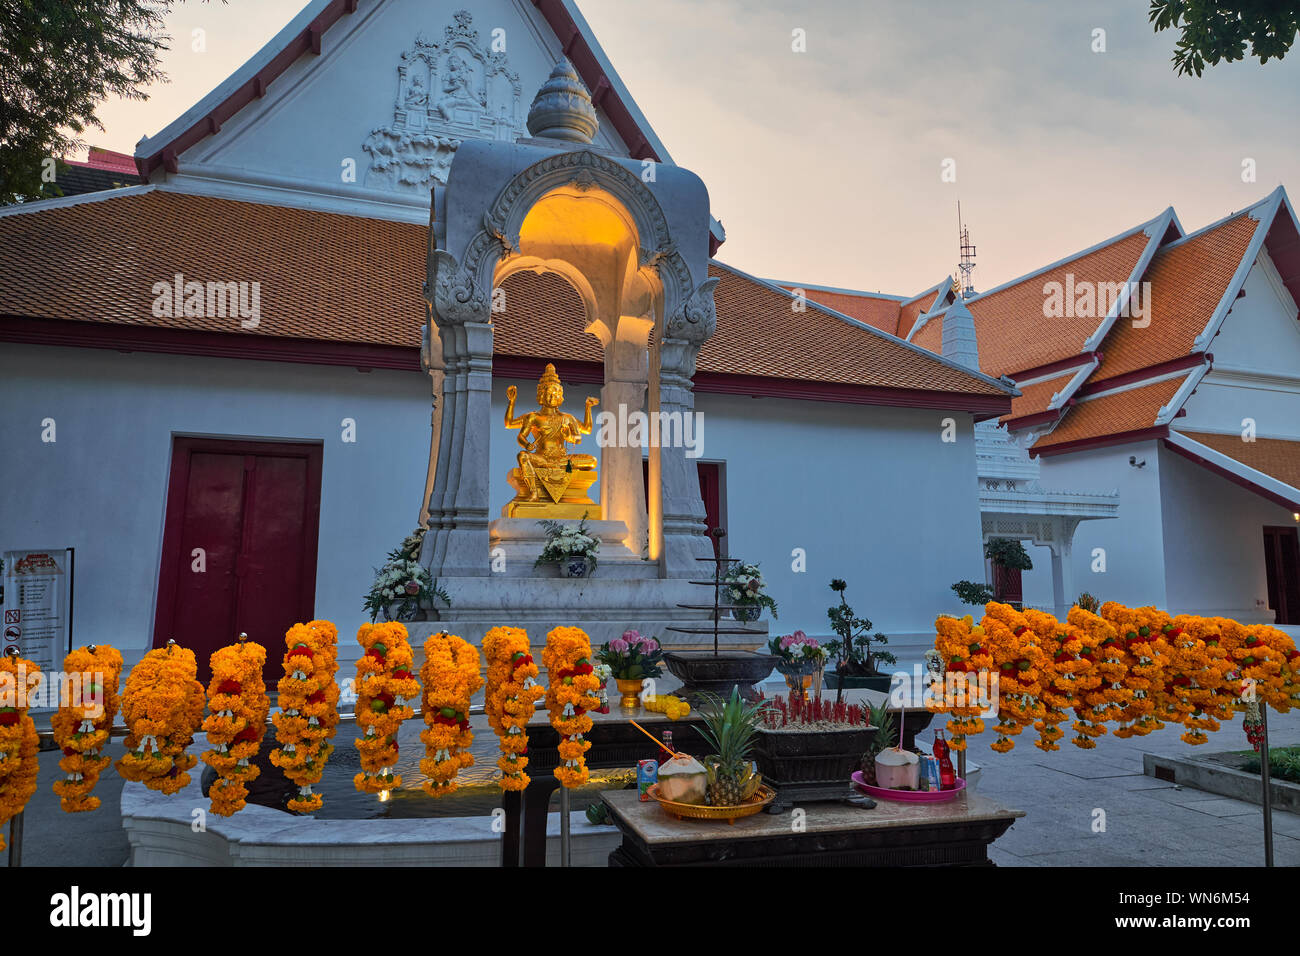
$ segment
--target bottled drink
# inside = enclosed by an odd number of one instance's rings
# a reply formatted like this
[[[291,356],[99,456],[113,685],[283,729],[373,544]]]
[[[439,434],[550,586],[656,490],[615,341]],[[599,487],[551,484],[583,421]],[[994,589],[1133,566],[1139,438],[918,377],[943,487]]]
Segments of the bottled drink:
[[[956,777],[949,754],[949,747],[944,739],[941,731],[936,730],[933,748],[934,755],[939,764],[940,790],[950,790],[956,787]]]
[[[661,750],[659,755],[661,764],[672,757],[674,751],[672,730],[666,729],[661,732],[661,739],[666,750]]]

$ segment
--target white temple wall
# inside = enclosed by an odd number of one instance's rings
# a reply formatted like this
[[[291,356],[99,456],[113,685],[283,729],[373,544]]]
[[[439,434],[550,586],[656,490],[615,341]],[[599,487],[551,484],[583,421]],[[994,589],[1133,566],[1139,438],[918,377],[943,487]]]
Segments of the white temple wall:
[[[1272,623],[1275,615],[1268,608],[1263,536],[1263,526],[1295,526],[1292,512],[1166,449],[1162,449],[1160,473],[1163,506],[1168,608],[1172,612],[1228,617],[1247,623]]]
[[[0,352],[0,433],[5,437],[0,462],[0,549],[76,547],[74,641],[112,643],[132,661],[151,645],[173,435],[278,441],[320,441],[323,447],[315,611],[349,635],[365,620],[360,605],[377,565],[415,526],[428,456],[429,415],[427,378],[417,373],[280,363],[11,344]],[[56,442],[41,442],[41,421],[54,418]],[[343,442],[342,419],[356,420],[356,443]]]
[[[1119,512],[1117,518],[1080,521],[1071,548],[1073,566],[1071,602],[1085,590],[1103,601],[1114,600],[1132,606],[1166,606],[1160,469],[1161,459],[1157,442],[1147,441],[1041,458],[1040,484],[1046,488],[1106,492],[1119,489]],[[1051,605],[1051,554],[1045,549],[1033,550],[1035,568],[1023,576],[1026,602]],[[1104,549],[1105,572],[1093,571],[1096,548]],[[1129,464],[1130,456],[1146,463],[1141,469]]]

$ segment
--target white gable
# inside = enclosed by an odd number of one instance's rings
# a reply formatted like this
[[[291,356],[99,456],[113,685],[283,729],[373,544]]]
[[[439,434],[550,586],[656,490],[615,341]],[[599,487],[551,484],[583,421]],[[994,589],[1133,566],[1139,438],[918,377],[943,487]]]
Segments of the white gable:
[[[443,183],[457,144],[468,137],[512,141],[527,136],[525,121],[531,100],[563,52],[553,30],[529,0],[478,0],[468,11],[464,0],[359,0],[357,11],[343,16],[323,34],[320,55],[304,54],[268,85],[264,96],[251,102],[217,129],[177,156],[177,173],[154,172],[153,179],[194,191],[427,222],[430,186]],[[326,7],[317,0],[221,87],[161,133],[141,143],[136,154],[144,157],[160,149],[249,81]],[[629,149],[602,111],[595,146],[628,156]]]

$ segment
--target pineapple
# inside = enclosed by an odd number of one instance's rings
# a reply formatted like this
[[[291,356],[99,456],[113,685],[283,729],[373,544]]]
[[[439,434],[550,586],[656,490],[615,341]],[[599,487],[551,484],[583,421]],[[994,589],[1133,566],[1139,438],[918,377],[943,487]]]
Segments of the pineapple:
[[[869,750],[863,756],[860,768],[865,780],[872,785],[876,785],[875,756],[897,742],[896,724],[894,714],[890,712],[887,701],[875,706],[868,704],[870,715],[869,722],[877,728]]]
[[[736,806],[746,801],[757,792],[761,779],[749,758],[766,703],[746,704],[741,698],[737,688],[733,688],[731,699],[724,703],[720,698],[712,698],[703,716],[705,723],[702,734],[715,751],[703,760],[708,772],[707,801],[711,806]]]

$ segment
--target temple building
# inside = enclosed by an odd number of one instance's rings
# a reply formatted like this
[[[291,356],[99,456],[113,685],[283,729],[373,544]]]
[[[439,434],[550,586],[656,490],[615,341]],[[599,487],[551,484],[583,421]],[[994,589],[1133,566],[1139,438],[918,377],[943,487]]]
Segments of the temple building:
[[[848,580],[850,600],[906,661],[932,642],[935,613],[960,611],[949,585],[986,575],[982,543],[992,536],[1024,539],[1037,561],[1022,583],[1026,603],[1061,608],[1085,589],[1101,598],[1258,620],[1300,621],[1295,517],[1300,508],[1299,251],[1294,213],[1282,190],[1223,222],[1186,236],[1173,212],[990,292],[959,296],[948,276],[918,294],[885,296],[757,278],[726,259],[724,209],[708,209],[707,184],[677,168],[571,0],[490,0],[467,10],[440,0],[314,0],[263,49],[189,111],[135,149],[135,184],[0,209],[0,408],[3,547],[77,547],[76,632],[138,654],[175,636],[204,655],[241,631],[265,640],[312,616],[355,628],[374,568],[416,526],[429,526],[424,557],[454,597],[446,617],[474,630],[491,620],[496,548],[517,565],[538,547],[512,524],[550,497],[601,522],[603,561],[588,592],[606,625],[666,623],[693,561],[721,527],[727,552],[759,564],[780,614],[769,630],[827,636],[832,577]],[[588,428],[593,410],[677,414],[678,444],[600,444]],[[1113,283],[1121,291],[1102,315],[1045,316],[1048,283]],[[552,622],[564,616],[519,574],[504,623]],[[569,414],[562,443],[547,421]],[[1140,303],[1151,323],[1140,328],[1129,313]]]

